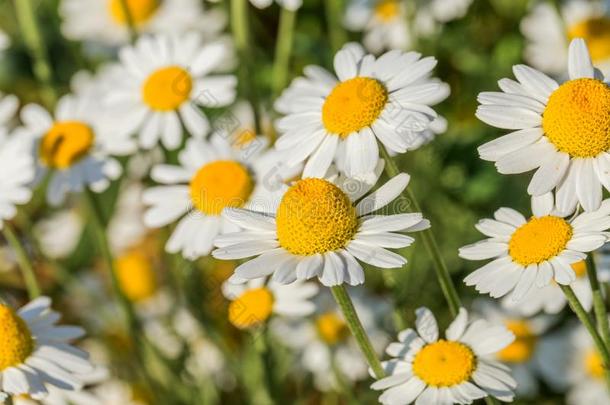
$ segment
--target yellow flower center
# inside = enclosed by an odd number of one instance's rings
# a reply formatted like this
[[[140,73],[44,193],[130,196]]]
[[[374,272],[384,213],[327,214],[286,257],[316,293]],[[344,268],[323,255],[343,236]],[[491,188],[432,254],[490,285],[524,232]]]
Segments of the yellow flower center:
[[[467,346],[461,343],[453,341],[440,340],[436,342],[426,345],[418,352],[413,361],[413,373],[428,385],[436,387],[450,387],[465,382],[470,378],[476,367],[476,358],[472,350]]]
[[[267,288],[262,287],[246,291],[229,305],[228,313],[229,321],[238,328],[245,329],[258,325],[266,321],[270,316],[272,312],[274,301],[274,297]]]
[[[142,94],[143,100],[152,110],[161,111],[170,111],[178,109],[185,101],[189,99],[193,86],[193,81],[189,72],[178,66],[169,66],[157,70],[150,74],[144,83],[142,89]]]
[[[374,13],[381,21],[387,22],[392,20],[399,15],[400,9],[398,1],[392,0],[381,0],[375,7]]]
[[[337,84],[327,97],[322,108],[322,120],[326,130],[343,138],[372,124],[382,112],[388,100],[388,92],[384,85],[375,79],[366,77],[356,77]]]
[[[575,273],[578,278],[581,278],[586,276],[587,268],[586,262],[583,260],[572,264],[571,266]]]
[[[329,312],[319,316],[315,322],[316,328],[319,336],[323,341],[329,345],[334,345],[346,339],[349,335],[349,330],[344,320],[337,314],[333,312]]]
[[[208,215],[219,215],[225,207],[241,207],[248,199],[253,189],[254,185],[251,176],[246,168],[238,162],[226,160],[222,160],[209,163],[201,167],[192,179],[190,183],[190,189],[191,199],[195,207],[202,212]]]
[[[532,357],[537,341],[537,337],[532,330],[530,326],[526,321],[520,320],[509,320],[505,322],[505,327],[515,334],[515,340],[496,355],[501,361],[509,363],[523,363],[527,361]]]
[[[351,240],[358,227],[358,220],[355,209],[347,195],[335,185],[325,180],[317,178],[308,178],[299,181],[288,190],[283,197],[278,209],[276,218],[278,239],[281,246],[293,254],[305,256],[332,251],[342,248]]]
[[[548,138],[559,150],[568,154],[573,157],[594,157],[610,148],[610,87],[599,80],[586,78],[567,81],[551,94],[543,115],[543,128]]]
[[[39,154],[43,164],[51,168],[62,170],[68,168],[80,160],[89,152],[93,145],[94,141],[94,134],[92,129],[85,123],[78,121],[62,121],[54,123],[50,130],[43,137],[40,144]]]
[[[157,285],[153,267],[149,258],[142,252],[138,250],[132,250],[122,255],[115,260],[115,265],[117,276],[121,289],[128,298],[133,301],[140,301],[150,297],[156,292]]]
[[[590,376],[597,379],[601,380],[604,376],[604,369],[601,357],[595,349],[591,349],[586,353],[584,361],[585,363],[585,369]]]
[[[13,366],[23,363],[30,355],[33,351],[34,347],[34,342],[29,329],[25,321],[21,318],[10,308],[4,304],[0,304],[0,371]]]
[[[514,261],[524,266],[540,263],[549,259],[557,255],[564,250],[573,233],[572,226],[563,219],[559,217],[549,216],[531,218],[528,222],[517,229],[513,234],[509,242],[509,253]]]
[[[126,0],[126,5],[132,22],[137,25],[144,23],[150,19],[156,12],[160,4],[160,0]],[[124,10],[122,2],[123,0],[110,0],[108,6],[111,18],[117,23],[123,25],[128,23]]]
[[[610,18],[606,17],[594,17],[580,22],[569,27],[568,32],[568,36],[570,40],[577,38],[582,38],[586,41],[591,57],[594,62],[602,61],[610,57]]]

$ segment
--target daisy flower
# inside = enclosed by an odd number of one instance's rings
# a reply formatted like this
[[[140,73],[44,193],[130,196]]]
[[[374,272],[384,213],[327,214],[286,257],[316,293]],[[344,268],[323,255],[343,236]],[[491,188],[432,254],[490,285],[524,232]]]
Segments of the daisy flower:
[[[210,108],[222,107],[234,102],[237,79],[232,75],[212,74],[221,67],[230,53],[231,48],[222,42],[213,42],[203,45],[201,36],[195,33],[181,35],[141,37],[134,46],[126,46],[120,50],[119,57],[123,67],[123,71],[105,100],[108,108],[117,113],[122,132],[126,134],[138,133],[140,146],[145,149],[151,149],[160,140],[167,149],[175,149],[180,146],[183,136],[182,124],[190,134],[200,138],[207,134],[210,128],[208,119],[198,106]]]
[[[131,19],[139,33],[181,33],[194,30],[210,35],[218,33],[226,24],[226,16],[220,11],[207,10],[204,12],[201,1],[196,0],[126,0],[127,5]],[[120,0],[62,0],[59,6],[59,12],[63,20],[61,28],[63,33],[68,39],[100,42],[106,45],[117,45],[127,43],[129,38],[128,23]]]
[[[567,300],[563,292],[556,283],[552,282],[548,285],[541,288],[533,288],[527,293],[521,301],[515,302],[507,295],[502,301],[502,305],[506,308],[519,313],[524,316],[531,316],[541,311],[548,314],[557,314],[566,306]],[[589,280],[587,276],[587,265],[585,261],[579,261],[571,265],[577,279],[570,284],[580,302],[587,311],[591,309],[592,305],[592,291]]]
[[[350,176],[359,176],[373,171],[379,159],[378,140],[390,151],[404,154],[422,135],[438,114],[428,105],[436,104],[449,93],[447,85],[429,76],[437,61],[432,57],[421,58],[420,54],[413,52],[390,51],[378,58],[366,54],[358,44],[347,44],[334,57],[334,67],[338,77],[317,66],[305,67],[305,77],[296,78],[276,102],[276,109],[286,116],[277,121],[276,126],[282,134],[275,146],[285,154],[287,164],[293,165],[307,160],[302,177],[323,177],[334,160],[340,169]]]
[[[293,371],[302,376],[304,371],[312,374],[315,387],[322,392],[341,389],[342,383],[351,385],[368,378],[368,365],[350,331],[341,311],[337,309],[336,303],[328,291],[324,290],[316,298],[317,311],[308,319],[274,318],[270,324],[270,330],[275,338],[296,353],[299,360],[295,362]],[[389,341],[388,336],[384,329],[388,326],[391,309],[387,298],[370,295],[365,290],[350,288],[349,292],[359,317],[376,353],[380,354]]]
[[[267,151],[261,146],[252,145],[256,151],[245,154],[231,146],[224,138],[212,137],[211,142],[195,139],[189,139],[185,149],[178,154],[179,166],[163,164],[155,166],[150,174],[152,178],[163,185],[147,189],[143,195],[143,201],[149,207],[144,216],[144,224],[154,228],[164,226],[181,218],[166,245],[166,250],[171,253],[181,252],[184,257],[192,259],[208,254],[212,249],[212,241],[217,235],[238,230],[237,226],[220,215],[224,207],[271,207],[280,198],[283,182],[294,176],[293,171],[277,160],[279,156],[273,151]],[[275,167],[276,171],[270,174],[269,167]],[[291,177],[283,177],[284,173]]]
[[[586,252],[590,252],[602,246],[607,238],[605,231],[610,227],[610,200],[605,200],[599,210],[583,213],[567,218],[555,209],[552,193],[548,193],[542,197],[532,199],[533,216],[528,220],[518,212],[509,208],[501,208],[494,213],[494,219],[482,219],[475,227],[489,238],[482,241],[460,248],[459,253],[460,257],[470,260],[494,259],[467,276],[463,281],[470,286],[475,286],[477,291],[495,298],[501,297],[512,291],[510,299],[516,302],[521,300],[535,284],[537,289],[550,285],[552,280],[562,285],[569,285],[576,281],[577,277],[571,265],[586,258]]]
[[[536,68],[546,73],[560,76],[564,74],[565,67],[568,60],[568,43],[575,38],[582,38],[586,41],[593,62],[606,74],[610,73],[610,16],[608,7],[601,4],[603,2],[582,0],[560,1],[560,14],[552,4],[545,2],[538,2],[522,20],[521,25],[521,30],[526,39],[525,56],[526,60]]]
[[[409,182],[409,176],[404,173],[397,175],[376,191],[361,199],[374,185],[383,167],[381,160],[374,177],[366,180],[350,179],[333,176],[327,178],[307,178],[297,181],[285,191],[277,210],[262,212],[236,208],[226,208],[222,217],[245,230],[220,236],[214,242],[217,247],[211,254],[218,259],[229,260],[258,256],[237,267],[232,277],[247,280],[272,275],[273,281],[284,284],[316,277],[327,287],[343,284],[356,285],[364,283],[364,271],[358,260],[382,268],[400,268],[406,263],[407,259],[385,248],[401,248],[411,245],[414,239],[402,233],[422,230],[430,226],[420,213],[385,215],[372,214],[385,207],[400,195]]]
[[[9,121],[13,118],[18,105],[17,97],[11,96],[0,97],[0,161],[3,167],[0,173],[0,228],[2,228],[3,221],[12,219],[16,214],[16,205],[25,204],[30,200],[32,193],[29,187],[35,176],[34,161],[31,155],[31,138],[17,131],[9,136]]]
[[[318,293],[318,287],[315,283],[307,282],[298,282],[288,285],[284,285],[272,282],[266,283],[265,277],[251,280],[246,283],[236,284],[229,281],[223,282],[222,291],[224,296],[231,301],[228,311],[228,320],[236,327],[242,329],[249,329],[263,324],[273,315],[288,317],[303,317],[309,315],[315,311],[315,306],[311,299]]]
[[[48,297],[39,297],[17,311],[0,302],[0,374],[0,401],[8,395],[28,395],[35,399],[42,399],[49,393],[45,385],[52,385],[65,390],[80,390],[84,383],[77,375],[89,372],[93,369],[87,354],[70,345],[69,342],[84,335],[84,331],[79,327],[55,325],[61,316],[50,309],[51,301]]]
[[[537,169],[530,182],[527,190],[530,195],[539,196],[556,188],[558,208],[564,212],[572,212],[578,202],[587,212],[599,208],[602,197],[602,185],[610,190],[610,131],[610,88],[593,66],[585,42],[581,39],[575,39],[570,43],[568,66],[569,80],[560,85],[555,81],[537,70],[524,65],[514,66],[513,70],[518,82],[508,79],[499,80],[499,85],[503,92],[485,92],[478,95],[479,105],[476,115],[479,119],[492,126],[516,131],[478,147],[482,159],[496,162],[497,170],[503,174],[521,173]]]
[[[378,399],[383,405],[395,405],[412,403],[438,405],[451,403],[470,404],[474,400],[490,396],[509,402],[513,400],[516,383],[510,374],[510,370],[494,359],[493,355],[507,346],[514,340],[514,335],[504,327],[495,325],[482,319],[469,323],[467,311],[461,307],[458,315],[445,332],[445,338],[441,338],[436,320],[431,311],[422,307],[417,310],[416,328],[403,330],[398,336],[399,341],[390,344],[385,352],[393,359],[382,364],[389,375],[372,384],[371,388],[385,391]]]
[[[126,137],[118,135],[113,125],[104,115],[99,113],[99,104],[90,98],[67,95],[59,100],[53,116],[42,107],[35,104],[26,105],[21,112],[21,118],[25,126],[17,129],[35,138],[34,154],[37,160],[37,177],[40,181],[47,173],[51,176],[46,192],[47,201],[52,205],[58,205],[63,202],[68,192],[81,192],[86,186],[95,192],[105,191],[111,181],[119,177],[122,170],[120,164],[108,155],[126,155],[134,151],[134,142]]]
[[[555,348],[544,334],[556,322],[557,318],[546,315],[540,315],[528,318],[521,316],[517,312],[504,310],[495,303],[488,300],[476,300],[473,306],[476,314],[493,324],[502,325],[512,333],[515,337],[514,341],[493,355],[494,359],[510,367],[513,376],[517,383],[515,391],[518,397],[534,397],[539,391],[539,376],[550,386],[556,388],[561,387],[561,376],[556,369],[554,373],[547,373],[548,366],[546,359],[550,349]],[[554,355],[557,356],[557,352],[553,351]]]
[[[302,5],[302,0],[275,0],[280,6],[289,10],[294,11],[298,10]],[[260,9],[268,8],[273,2],[273,0],[250,0],[251,4]]]

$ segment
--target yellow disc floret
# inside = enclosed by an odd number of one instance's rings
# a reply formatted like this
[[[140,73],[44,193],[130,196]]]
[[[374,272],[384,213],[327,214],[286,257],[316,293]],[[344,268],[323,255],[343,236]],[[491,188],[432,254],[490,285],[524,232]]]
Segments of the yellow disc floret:
[[[132,301],[140,301],[150,297],[157,291],[157,285],[155,275],[152,264],[149,257],[139,250],[132,250],[122,255],[115,260],[115,266],[120,287],[124,294]]]
[[[578,278],[581,278],[586,276],[587,268],[586,262],[583,260],[577,262],[572,264],[571,266],[575,273]]]
[[[81,159],[89,152],[93,145],[94,141],[94,134],[91,128],[85,123],[78,121],[61,121],[55,123],[43,137],[40,144],[39,153],[42,163],[48,167],[61,170],[68,168]]]
[[[465,382],[470,378],[476,367],[476,358],[472,350],[467,346],[461,343],[453,341],[440,340],[424,346],[416,355],[413,361],[412,369],[414,374],[427,384],[436,387],[450,387]]]
[[[298,181],[287,191],[281,201],[276,218],[278,239],[281,246],[293,254],[305,256],[332,251],[342,248],[351,240],[358,227],[358,220],[355,209],[347,195],[335,185],[323,179],[315,178],[309,178]]]
[[[349,334],[348,328],[344,320],[335,312],[329,312],[319,316],[316,320],[315,323],[320,339],[329,345],[334,345],[344,340]]]
[[[33,351],[34,347],[34,342],[32,338],[31,333],[25,321],[21,318],[10,308],[4,304],[0,304],[0,371],[13,366],[23,363],[30,355]]]
[[[170,111],[178,109],[185,101],[189,99],[193,85],[193,81],[189,72],[178,66],[169,66],[157,70],[148,76],[142,87],[142,93],[143,101],[152,109],[158,111]]]
[[[235,326],[241,329],[247,329],[259,325],[267,320],[270,316],[273,310],[274,298],[272,294],[266,287],[259,288],[248,290],[240,296],[229,305],[228,313],[229,321]]]
[[[398,16],[400,11],[400,7],[398,1],[394,0],[381,0],[376,4],[374,12],[375,16],[382,21],[386,22],[390,21],[394,19]]]
[[[116,23],[123,25],[128,23],[124,10],[126,4],[132,23],[139,25],[149,20],[156,12],[160,4],[160,0],[115,0],[110,0],[108,4],[110,15]],[[125,1],[125,5],[121,3]]]
[[[191,200],[196,208],[207,215],[219,215],[225,207],[241,207],[248,199],[254,187],[253,181],[249,172],[243,165],[235,161],[221,160],[209,163],[201,167],[191,180],[190,185]]]
[[[322,120],[326,130],[343,138],[348,136],[352,133],[370,125],[377,119],[383,110],[388,100],[388,92],[384,85],[374,78],[362,77],[356,77],[340,83],[335,86],[324,102],[322,110]]]
[[[584,361],[585,363],[585,369],[590,376],[597,379],[602,379],[605,373],[601,357],[595,349],[591,349],[586,353]]]
[[[595,62],[603,61],[610,58],[610,18],[606,17],[595,17],[578,22],[570,27],[569,26],[568,35],[569,39],[582,38],[586,41],[592,60]]]
[[[568,154],[573,157],[594,157],[610,149],[610,87],[604,83],[595,79],[583,78],[569,81],[563,84],[551,94],[543,114],[543,128],[548,138],[559,150]]]
[[[533,217],[528,222],[517,229],[513,234],[509,243],[509,253],[514,261],[524,266],[532,264],[537,264],[552,258],[565,249],[572,236],[573,232],[572,226],[562,218],[550,215],[541,217]]]
[[[533,355],[536,345],[538,339],[528,323],[522,320],[509,320],[505,322],[505,326],[515,335],[515,340],[498,353],[498,357],[501,361],[509,363],[523,363],[528,361]]]

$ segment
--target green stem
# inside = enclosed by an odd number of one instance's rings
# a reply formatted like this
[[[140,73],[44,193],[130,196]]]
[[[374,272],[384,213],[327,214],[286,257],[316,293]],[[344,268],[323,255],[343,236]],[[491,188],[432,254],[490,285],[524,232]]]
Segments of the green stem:
[[[52,84],[52,70],[48,58],[48,52],[45,43],[42,39],[36,19],[35,10],[32,0],[14,0],[17,18],[24,41],[33,60],[33,71],[36,78],[42,85],[42,91],[41,96],[46,106],[50,108],[53,107],[57,99],[57,95]]]
[[[498,405],[499,403],[497,399],[496,401],[496,398],[489,396],[485,398],[485,401],[487,405]]]
[[[335,54],[347,41],[347,36],[342,24],[343,12],[343,0],[326,0],[324,2],[326,9],[326,15],[328,31],[332,50]]]
[[[14,252],[21,271],[30,300],[34,299],[40,295],[41,290],[38,284],[34,270],[27,253],[20,240],[11,226],[8,222],[5,222],[2,229],[4,236]]]
[[[592,252],[587,258],[587,273],[592,290],[593,296],[593,305],[597,326],[601,336],[607,348],[610,350],[610,328],[607,311],[598,277],[596,264]]]
[[[294,30],[296,19],[296,11],[290,10],[282,6],[280,17],[278,33],[275,52],[275,58],[273,70],[273,82],[272,87],[274,98],[278,96],[282,90],[286,85],[288,74],[288,69],[290,58],[294,34]]]
[[[453,316],[457,316],[461,303],[455,287],[451,279],[449,271],[443,259],[435,237],[430,228],[421,232],[423,242],[430,256],[434,263],[435,272],[445,298],[449,306],[450,311]],[[379,149],[385,161],[385,170],[389,177],[393,177],[401,173],[394,160],[389,154],[383,144],[379,143]],[[408,186],[403,197],[410,201],[410,204],[415,212],[422,212],[420,207],[411,188]]]
[[[125,21],[127,25],[127,28],[129,36],[129,40],[132,45],[136,42],[138,36],[137,31],[127,0],[120,0],[120,5],[122,10],[125,17]]]
[[[590,317],[576,296],[572,288],[567,285],[559,285],[566,297],[571,308],[591,336],[600,356],[601,356],[603,366],[605,371],[606,378],[606,382],[610,387],[610,356],[606,347],[601,337],[597,331]]]
[[[382,366],[356,312],[352,301],[347,291],[343,285],[331,287],[332,293],[337,303],[341,309],[347,323],[352,334],[356,340],[359,346],[361,351],[365,357],[374,374],[377,379],[383,378],[385,374]]]
[[[252,67],[253,58],[250,40],[250,29],[248,11],[248,0],[231,0],[231,10],[230,14],[231,20],[231,27],[235,44],[240,62],[240,72],[242,81],[246,87],[246,95],[254,114],[256,134],[262,134],[257,91],[253,80],[254,76],[254,71]]]

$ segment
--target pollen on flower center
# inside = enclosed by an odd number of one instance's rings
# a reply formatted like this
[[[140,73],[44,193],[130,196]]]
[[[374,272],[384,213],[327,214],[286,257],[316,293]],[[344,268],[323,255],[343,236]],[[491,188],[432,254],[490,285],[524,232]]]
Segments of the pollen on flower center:
[[[248,199],[253,189],[254,184],[250,174],[246,168],[238,162],[226,160],[219,160],[207,164],[201,167],[192,179],[190,183],[190,192],[193,205],[202,212],[208,215],[219,215],[225,207],[241,207]]]
[[[325,127],[329,132],[345,138],[354,132],[371,125],[379,116],[383,110],[388,100],[388,92],[384,85],[374,78],[364,77],[356,77],[337,84],[327,97],[322,108],[322,120]]]
[[[149,258],[142,252],[138,250],[133,250],[127,252],[120,256],[115,261],[115,266],[120,287],[124,294],[132,301],[140,301],[150,297],[156,292],[157,285],[152,265]]]
[[[394,0],[382,0],[375,6],[374,13],[381,21],[387,22],[392,20],[399,15],[399,10],[400,10],[398,1]]]
[[[349,334],[348,328],[344,320],[337,314],[333,312],[329,312],[321,315],[315,321],[316,328],[319,336],[323,341],[329,345],[334,345],[345,339]]]
[[[507,346],[497,354],[498,357],[501,361],[509,363],[523,363],[529,360],[533,356],[537,341],[537,337],[527,322],[522,320],[509,320],[505,322],[505,326],[515,335],[515,339],[511,344]]]
[[[293,254],[305,256],[332,251],[342,248],[351,240],[358,227],[358,220],[355,209],[347,195],[335,185],[323,179],[315,178],[308,178],[299,181],[288,190],[282,199],[278,209],[276,218],[278,239],[281,246]]]
[[[568,37],[570,41],[575,38],[582,38],[586,41],[591,57],[594,62],[602,61],[610,57],[610,18],[606,17],[595,17],[581,21],[568,28]]]
[[[413,361],[412,372],[428,385],[436,387],[450,387],[465,382],[470,378],[476,367],[476,358],[472,350],[467,346],[461,343],[453,341],[439,340],[439,341],[426,345],[418,352]]]
[[[586,78],[582,78],[565,82],[556,90],[550,96],[543,115],[543,128],[548,138],[559,150],[568,154],[573,157],[594,157],[610,149],[610,87],[599,80]]]
[[[513,234],[509,242],[509,253],[514,261],[524,266],[535,264],[548,260],[557,255],[564,250],[567,244],[571,239],[573,232],[572,226],[561,217],[549,216],[531,218],[528,222],[517,229]]]
[[[260,324],[266,321],[270,316],[272,312],[274,302],[274,298],[272,294],[267,288],[262,287],[246,291],[229,305],[228,313],[229,321],[235,326],[241,329],[249,328]]]
[[[590,376],[597,379],[601,380],[604,376],[604,369],[601,357],[598,352],[594,349],[590,349],[586,354],[584,359],[585,365],[585,369]]]
[[[92,129],[85,123],[78,121],[61,121],[53,124],[51,128],[42,138],[39,149],[39,153],[41,160],[46,166],[56,169],[65,169],[71,166],[80,160],[89,152],[93,145],[94,141],[94,134]]]
[[[33,351],[34,347],[34,342],[32,338],[31,333],[26,323],[10,308],[4,304],[0,304],[0,371],[13,366],[23,363],[30,355]]]
[[[126,0],[126,5],[132,22],[137,25],[144,23],[154,15],[160,4],[160,0]],[[122,2],[123,0],[110,0],[108,4],[110,15],[115,22],[121,24],[127,24],[127,18],[126,18]]]
[[[143,101],[152,109],[158,111],[170,111],[178,109],[182,103],[189,99],[193,86],[193,81],[189,72],[178,66],[168,66],[157,70],[148,76],[142,87],[142,93]]]

